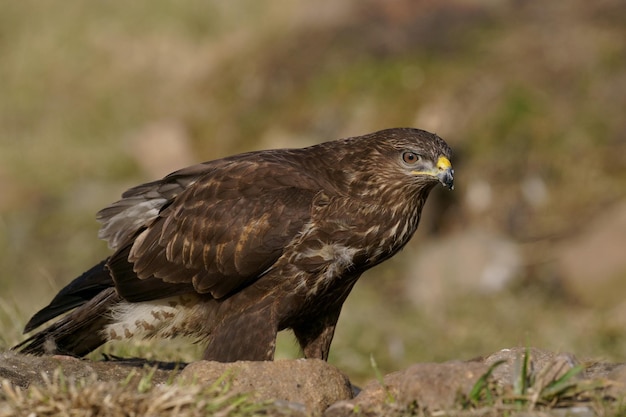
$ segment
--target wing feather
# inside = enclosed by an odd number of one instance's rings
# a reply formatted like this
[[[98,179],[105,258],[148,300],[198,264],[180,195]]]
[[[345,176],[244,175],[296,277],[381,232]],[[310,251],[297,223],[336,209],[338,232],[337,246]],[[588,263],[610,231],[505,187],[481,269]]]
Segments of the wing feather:
[[[130,252],[118,251],[120,256],[127,256],[127,261],[133,264],[133,274],[118,274],[112,266],[111,271],[120,294],[127,299],[141,298],[141,283],[136,281],[158,279],[165,283],[193,285],[195,291],[221,298],[254,281],[282,255],[284,249],[310,219],[311,203],[321,187],[317,181],[304,173],[297,164],[275,159],[251,159],[247,156],[241,160],[232,160],[226,164],[221,159],[217,167],[208,165],[205,174],[187,184],[183,190],[172,187],[176,194],[161,208],[160,212],[146,223],[130,245]],[[146,189],[150,194],[163,186],[155,183]],[[135,191],[130,198],[136,198],[142,194]]]

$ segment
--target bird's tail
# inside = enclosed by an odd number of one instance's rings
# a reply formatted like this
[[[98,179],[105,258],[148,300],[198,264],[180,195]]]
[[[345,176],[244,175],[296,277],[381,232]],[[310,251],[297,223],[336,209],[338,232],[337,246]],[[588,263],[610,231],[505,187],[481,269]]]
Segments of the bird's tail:
[[[98,294],[93,298],[58,321],[38,332],[11,349],[24,353],[37,355],[48,354],[59,354],[75,356],[84,356],[106,342],[106,338],[102,331],[111,321],[110,308],[121,301],[114,288],[108,288]]]
[[[74,280],[59,292],[49,304],[33,316],[24,328],[26,333],[56,317],[71,310],[66,316],[12,348],[20,352],[40,355],[45,354],[62,354],[78,356],[82,356],[95,349],[107,340],[101,333],[105,326],[111,322],[110,309],[121,301],[114,288],[114,284],[106,266],[107,260],[104,260]]]

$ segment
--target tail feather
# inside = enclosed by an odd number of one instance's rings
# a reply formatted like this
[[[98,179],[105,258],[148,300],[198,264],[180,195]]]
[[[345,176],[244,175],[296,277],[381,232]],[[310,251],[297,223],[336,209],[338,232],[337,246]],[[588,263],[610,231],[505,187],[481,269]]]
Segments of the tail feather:
[[[122,300],[113,288],[109,288],[102,291],[90,300],[86,302],[55,323],[35,334],[11,349],[19,352],[37,355],[50,354],[60,354],[76,356],[84,356],[107,341],[102,331],[106,325],[111,323],[110,309]]]
[[[49,304],[34,315],[25,326],[24,333],[29,332],[50,320],[66,312],[83,305],[107,288],[113,287],[114,283],[106,266],[107,258],[75,279],[58,293]]]

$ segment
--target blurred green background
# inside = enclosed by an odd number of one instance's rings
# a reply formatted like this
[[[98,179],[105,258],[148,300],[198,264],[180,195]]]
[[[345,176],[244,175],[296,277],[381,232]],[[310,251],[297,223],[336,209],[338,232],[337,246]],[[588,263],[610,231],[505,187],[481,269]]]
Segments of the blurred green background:
[[[66,283],[108,254],[105,242],[98,241],[95,213],[133,185],[155,179],[186,165],[253,149],[302,146],[390,127],[413,126],[439,133],[455,150],[456,189],[451,193],[439,188],[431,196],[419,232],[401,255],[364,275],[345,305],[329,359],[357,382],[373,377],[370,355],[386,373],[415,362],[466,359],[516,345],[535,346],[593,358],[626,360],[626,2],[619,0],[550,2],[530,1],[455,0],[447,2],[402,0],[300,1],[111,0],[104,2],[29,0],[3,3],[0,22],[0,348],[19,342],[22,324]],[[109,351],[191,360],[200,352],[197,346],[159,343],[156,353],[153,346],[108,347]],[[280,338],[278,358],[299,356],[290,335]]]

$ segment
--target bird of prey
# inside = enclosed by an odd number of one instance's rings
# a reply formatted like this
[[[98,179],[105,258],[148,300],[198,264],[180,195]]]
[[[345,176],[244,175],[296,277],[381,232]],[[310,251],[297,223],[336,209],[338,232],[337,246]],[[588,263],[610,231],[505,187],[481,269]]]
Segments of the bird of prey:
[[[394,128],[356,137],[345,138],[299,149],[279,149],[250,152],[195,165],[126,191],[120,200],[101,210],[96,217],[102,224],[98,237],[106,240],[114,253],[63,288],[47,306],[33,316],[24,329],[26,333],[64,313],[69,313],[13,348],[25,353],[83,356],[109,340],[136,338],[189,336],[205,343],[204,359],[224,362],[273,359],[277,332],[292,328],[306,358],[327,359],[342,305],[361,273],[386,260],[402,249],[416,231],[427,195],[439,183],[452,190],[454,172],[450,163],[451,149],[435,134],[412,128]]]

